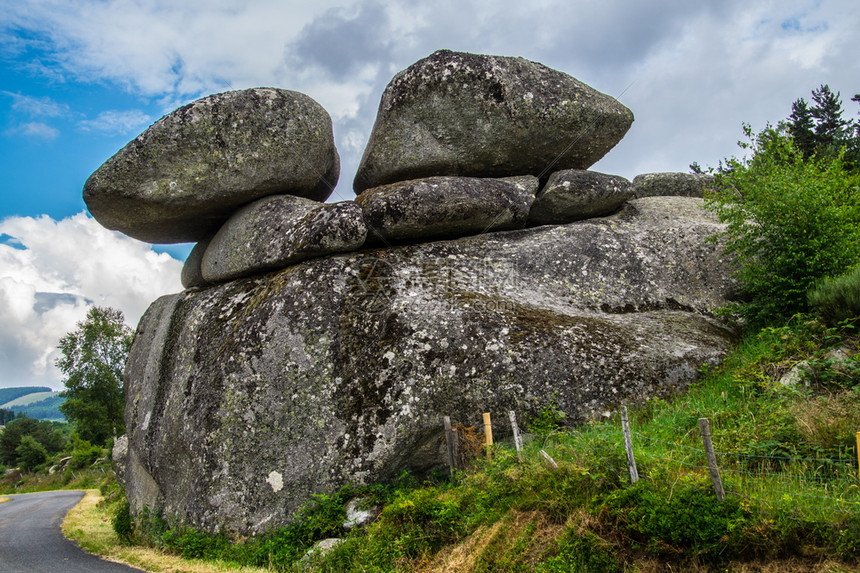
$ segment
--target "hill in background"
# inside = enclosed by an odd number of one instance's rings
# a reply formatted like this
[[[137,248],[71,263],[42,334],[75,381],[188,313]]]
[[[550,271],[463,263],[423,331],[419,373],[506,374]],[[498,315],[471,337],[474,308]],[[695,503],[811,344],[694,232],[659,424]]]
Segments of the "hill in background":
[[[59,396],[59,392],[54,392],[50,387],[16,387],[0,389],[0,409],[8,410],[16,413],[20,412],[31,418],[38,419],[64,421],[64,417],[58,407],[64,402],[64,398]]]

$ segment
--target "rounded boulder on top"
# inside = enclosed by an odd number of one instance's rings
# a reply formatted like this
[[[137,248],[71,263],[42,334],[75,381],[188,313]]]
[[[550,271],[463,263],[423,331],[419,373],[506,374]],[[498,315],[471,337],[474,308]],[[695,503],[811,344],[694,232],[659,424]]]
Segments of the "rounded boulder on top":
[[[340,164],[334,142],[331,118],[324,108],[308,96],[294,91],[272,88],[254,88],[211,95],[184,106],[161,118],[112,157],[90,176],[84,187],[83,197],[91,214],[102,225],[140,240],[156,243],[194,242],[213,232],[242,205],[269,195],[286,194],[324,202],[333,190],[339,176]]]
[[[377,117],[354,182],[355,192],[394,182],[436,176],[500,177],[534,175],[543,178],[551,172],[566,169],[586,169],[600,159],[622,139],[634,121],[632,112],[616,100],[563,73],[523,58],[472,54],[440,50],[399,72],[388,85],[383,93]]]

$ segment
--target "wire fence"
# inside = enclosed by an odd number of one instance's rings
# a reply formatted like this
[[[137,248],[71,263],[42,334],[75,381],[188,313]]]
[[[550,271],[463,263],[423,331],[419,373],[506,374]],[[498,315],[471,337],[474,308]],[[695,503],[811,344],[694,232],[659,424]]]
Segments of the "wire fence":
[[[849,516],[860,516],[860,469],[857,457],[845,458],[757,454],[719,450],[719,433],[713,437],[718,480],[725,481],[725,495],[741,499],[743,503],[757,506],[762,510],[797,519],[811,519],[832,523]],[[677,468],[674,475],[705,477],[712,475],[705,448],[650,436],[634,430],[631,434],[634,456],[649,466],[659,462],[663,468]],[[621,431],[604,434],[613,441],[616,448],[623,448]],[[693,432],[687,432],[685,438],[691,439]],[[660,428],[676,433],[678,429]]]
[[[700,431],[691,430],[685,431],[649,423],[650,428],[664,436],[660,438],[638,431],[630,431],[626,417],[622,412],[622,428],[612,424],[602,424],[582,429],[548,434],[539,446],[543,448],[553,441],[555,455],[575,460],[589,454],[601,459],[611,452],[627,452],[631,481],[639,480],[637,462],[641,463],[646,479],[668,479],[676,481],[686,477],[698,480],[712,478],[717,497],[731,496],[740,499],[742,504],[785,518],[838,525],[845,518],[860,517],[860,459],[856,457],[821,457],[723,451],[719,449],[720,432],[711,436],[707,419],[700,419]],[[462,433],[449,427],[446,431],[453,475],[457,465],[454,460],[458,440],[463,441]],[[518,456],[521,460],[521,445],[514,412],[509,412]],[[554,459],[541,449],[540,453],[546,462],[557,468]],[[824,444],[804,443],[814,450]],[[666,434],[686,442],[664,439]],[[702,446],[690,445],[694,440],[702,440]],[[480,444],[470,449],[479,451],[484,447]]]

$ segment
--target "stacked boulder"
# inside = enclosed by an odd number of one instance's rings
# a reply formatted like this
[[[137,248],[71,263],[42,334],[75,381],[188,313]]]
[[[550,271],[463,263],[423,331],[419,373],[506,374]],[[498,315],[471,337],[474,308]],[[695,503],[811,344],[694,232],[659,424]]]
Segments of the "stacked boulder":
[[[191,103],[163,117],[102,165],[85,183],[83,197],[92,216],[104,226],[150,243],[200,242],[183,270],[183,286],[190,287],[269,271],[314,256],[355,249],[364,243],[366,230],[355,202],[325,204],[338,179],[340,166],[330,116],[316,101],[301,93],[281,89],[261,88],[212,95]]]
[[[377,242],[418,241],[524,227],[528,224],[561,223],[611,213],[632,196],[632,187],[625,179],[583,171],[604,156],[626,133],[634,120],[631,111],[618,102],[568,75],[522,58],[478,55],[441,50],[398,73],[384,91],[373,130],[353,184],[372,239]],[[539,182],[550,177],[549,184],[538,194]]]
[[[439,51],[399,73],[384,91],[374,128],[354,182],[356,200],[325,204],[340,170],[329,115],[306,95],[266,88],[209,96],[165,116],[93,173],[83,192],[92,215],[105,226],[151,242],[198,241],[183,269],[185,291],[155,300],[139,323],[124,374],[127,437],[118,441],[113,456],[133,513],[160,507],[166,516],[203,529],[247,536],[287,524],[312,494],[398,476],[404,470],[427,473],[445,462],[441,417],[463,421],[486,411],[501,419],[512,409],[527,419],[552,403],[574,422],[587,420],[625,402],[667,394],[694,381],[701,365],[718,362],[735,337],[711,312],[732,298],[735,287],[719,245],[706,240],[725,228],[700,207],[704,178],[677,174],[653,174],[633,180],[587,170],[624,136],[634,118],[624,106],[567,75],[523,59]]]

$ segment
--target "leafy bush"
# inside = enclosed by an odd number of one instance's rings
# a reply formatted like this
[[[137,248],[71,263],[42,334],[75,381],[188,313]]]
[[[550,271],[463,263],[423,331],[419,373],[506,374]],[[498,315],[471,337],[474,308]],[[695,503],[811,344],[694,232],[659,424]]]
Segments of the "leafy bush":
[[[43,445],[30,435],[22,436],[20,444],[16,449],[19,464],[24,470],[31,471],[46,461],[48,456],[47,451]]]
[[[73,439],[74,446],[72,452],[72,467],[77,469],[87,467],[91,465],[103,455],[103,449],[99,446],[92,445],[89,441],[80,439],[75,433]]]
[[[703,558],[728,558],[738,549],[738,544],[743,540],[742,532],[750,517],[741,507],[736,497],[728,497],[720,503],[709,486],[690,484],[677,485],[671,491],[667,488],[646,480],[640,480],[637,484],[610,495],[606,505],[619,524],[655,554],[683,552],[683,548],[690,548]]]
[[[132,543],[134,532],[134,523],[130,511],[130,503],[126,500],[118,505],[111,521],[112,527],[119,539],[123,543]]]
[[[706,205],[728,226],[724,234],[726,252],[735,258],[743,300],[730,308],[755,326],[778,323],[808,309],[807,293],[814,283],[822,277],[840,275],[857,262],[860,255],[860,174],[844,171],[841,155],[806,160],[787,135],[769,127],[757,135],[746,125],[743,130],[750,141],[740,146],[752,155],[747,158],[730,158],[717,176],[717,191],[707,196]]]
[[[832,278],[825,278],[816,283],[812,290],[808,294],[808,300],[810,307],[817,311],[828,324],[835,325],[841,322],[860,317],[860,266],[856,266],[851,272]]]

